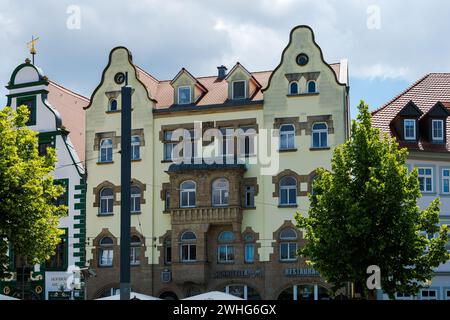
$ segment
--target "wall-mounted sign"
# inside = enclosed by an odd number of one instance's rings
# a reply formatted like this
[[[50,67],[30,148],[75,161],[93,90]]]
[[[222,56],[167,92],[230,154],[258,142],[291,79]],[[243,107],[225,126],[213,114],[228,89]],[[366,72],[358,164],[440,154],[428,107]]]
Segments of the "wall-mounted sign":
[[[229,278],[253,278],[262,277],[263,274],[262,269],[257,268],[259,269],[253,269],[237,270],[217,271],[215,274],[214,278],[218,279]]]
[[[314,269],[310,268],[309,268],[289,268],[284,270],[284,275],[288,277],[317,277],[321,275]]]

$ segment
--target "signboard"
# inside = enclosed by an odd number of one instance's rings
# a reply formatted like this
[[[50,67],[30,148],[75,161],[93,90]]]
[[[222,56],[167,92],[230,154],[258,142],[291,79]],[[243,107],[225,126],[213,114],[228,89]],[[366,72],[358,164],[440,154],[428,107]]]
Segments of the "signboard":
[[[258,268],[259,269],[251,269],[237,270],[217,271],[215,274],[214,278],[218,279],[229,278],[253,278],[262,277],[263,275],[262,269]]]
[[[289,268],[284,270],[284,275],[287,277],[320,277],[320,275],[315,269],[309,268]]]

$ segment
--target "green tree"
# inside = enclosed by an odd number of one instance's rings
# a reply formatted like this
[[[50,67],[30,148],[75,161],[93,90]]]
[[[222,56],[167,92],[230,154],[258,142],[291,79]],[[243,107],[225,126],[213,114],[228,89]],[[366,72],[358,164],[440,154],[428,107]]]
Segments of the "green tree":
[[[63,193],[63,188],[54,184],[53,179],[50,174],[55,168],[56,157],[54,148],[49,148],[45,156],[38,156],[38,141],[36,132],[26,127],[29,114],[27,106],[20,106],[15,113],[9,106],[0,111],[0,277],[7,271],[9,259],[8,254],[8,248],[12,246],[14,253],[26,258],[29,263],[41,263],[50,258],[60,240],[61,230],[58,229],[59,218],[66,214],[67,206],[55,206],[55,200]]]
[[[366,284],[368,278],[367,267],[375,265],[381,269],[381,288],[393,299],[396,293],[415,295],[432,277],[433,269],[450,258],[445,248],[448,238],[448,226],[439,226],[440,199],[435,199],[426,210],[421,210],[417,205],[417,200],[421,195],[417,170],[413,170],[409,175],[405,162],[407,155],[407,149],[400,149],[396,141],[371,126],[371,115],[366,104],[361,100],[357,120],[352,123],[352,138],[336,149],[333,155],[331,172],[320,168],[314,184],[314,192],[309,195],[311,204],[307,218],[296,213],[297,226],[306,231],[306,244],[300,251],[323,277],[334,286],[334,290],[344,287],[348,283],[352,283],[357,292],[365,296],[373,295],[374,291],[368,290]]]

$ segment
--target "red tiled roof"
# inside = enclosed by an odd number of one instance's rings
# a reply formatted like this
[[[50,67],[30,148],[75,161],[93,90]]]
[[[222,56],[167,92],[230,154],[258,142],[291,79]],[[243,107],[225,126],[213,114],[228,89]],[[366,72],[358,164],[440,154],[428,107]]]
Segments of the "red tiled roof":
[[[151,97],[157,101],[156,105],[156,109],[162,109],[170,107],[174,104],[173,98],[174,100],[173,88],[171,85],[171,80],[165,80],[159,81],[141,68],[136,66],[137,73],[139,78],[147,88]],[[226,80],[218,80],[217,75],[212,76],[198,77],[196,79],[200,84],[206,88],[207,92],[196,104],[198,106],[221,104],[225,103],[228,97],[228,86]],[[262,100],[263,96],[261,89],[265,88],[268,84],[269,78],[273,71],[260,71],[250,73],[261,86],[251,98],[252,101]],[[330,65],[339,79],[340,63],[336,63]]]
[[[392,121],[408,102],[412,101],[423,113],[422,118],[438,102],[442,102],[448,109],[450,105],[450,73],[431,73],[426,75],[390,101],[380,108],[372,112],[372,120],[373,126],[379,128],[384,132],[389,134],[394,137],[396,133],[392,131],[390,126]],[[450,152],[450,116],[447,120],[447,129],[446,136],[447,145],[433,144],[423,139],[413,143],[409,142],[400,141],[400,146],[413,150],[439,152]]]
[[[89,99],[66,88],[52,81],[49,81],[48,90],[49,92],[48,99],[52,107],[53,107],[60,113],[62,121],[62,125],[70,132],[69,136],[71,141],[75,148],[80,161],[84,161],[85,157],[85,139],[84,135],[85,129],[85,112],[83,108],[88,105]]]

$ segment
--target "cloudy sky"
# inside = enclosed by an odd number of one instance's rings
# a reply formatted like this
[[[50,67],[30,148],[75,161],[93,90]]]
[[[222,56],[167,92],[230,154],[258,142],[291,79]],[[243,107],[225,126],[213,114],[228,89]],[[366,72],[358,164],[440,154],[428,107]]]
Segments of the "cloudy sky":
[[[14,68],[28,56],[27,42],[32,35],[40,37],[36,62],[51,79],[88,97],[98,83],[111,48],[123,44],[132,51],[134,62],[160,79],[172,79],[183,66],[196,76],[215,74],[217,65],[224,64],[231,67],[238,60],[250,71],[271,70],[278,64],[282,50],[287,44],[290,30],[296,25],[307,24],[314,29],[317,41],[322,48],[327,62],[332,63],[344,58],[349,59],[352,110],[362,98],[374,108],[381,105],[427,72],[450,72],[450,41],[444,36],[450,34],[450,2],[438,0],[419,1],[387,0],[383,1],[349,0],[334,1],[316,0],[229,0],[220,1],[169,0],[144,0],[136,1],[93,0],[50,1],[0,0],[0,41],[2,45],[0,69],[1,95],[7,94],[4,88]]]

